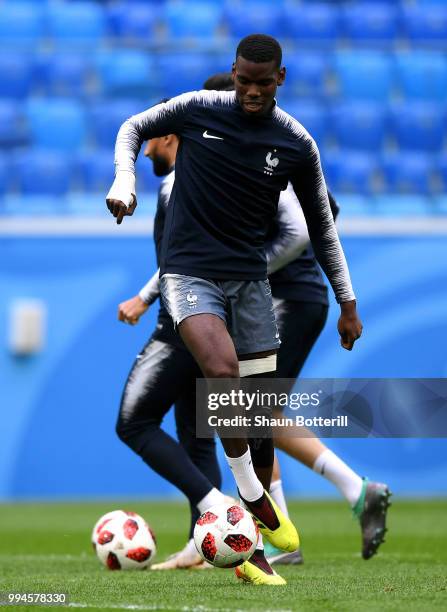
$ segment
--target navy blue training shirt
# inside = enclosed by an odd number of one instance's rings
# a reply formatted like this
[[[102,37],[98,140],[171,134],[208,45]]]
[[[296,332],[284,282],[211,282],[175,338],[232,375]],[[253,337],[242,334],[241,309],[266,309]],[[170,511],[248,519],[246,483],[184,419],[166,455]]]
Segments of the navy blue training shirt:
[[[347,266],[332,217],[317,148],[314,141],[300,123],[275,105],[266,117],[247,116],[237,101],[235,92],[200,91],[181,95],[131,118],[125,122],[118,133],[115,158],[118,181],[120,172],[134,172],[134,162],[144,140],[172,133],[179,135],[180,144],[176,160],[176,177],[167,213],[160,264],[160,274],[175,273],[214,279],[255,280],[267,278],[267,271],[264,246],[270,221],[275,217],[280,192],[291,182],[303,209],[311,240],[318,259],[332,285],[338,302],[354,299]]]
[[[269,275],[273,297],[296,301],[328,305],[327,289],[312,249],[309,245],[302,254]],[[173,169],[162,181],[158,192],[157,207],[154,219],[154,238],[157,261],[159,265],[166,217],[175,174]],[[284,230],[284,223],[285,217],[289,216],[288,224],[296,223],[292,215],[292,207],[297,206],[295,198],[287,197],[288,193],[282,192],[280,197],[281,215],[277,215],[270,224],[267,239],[271,243],[281,243],[281,235]],[[172,320],[160,298],[157,325],[153,335],[155,339],[163,341],[180,348],[186,348],[179,335],[174,331]],[[153,276],[148,283],[151,287],[149,294],[145,294],[145,300],[152,304],[158,296],[158,284]],[[334,205],[338,209],[334,199],[329,195],[332,211]],[[279,253],[276,247],[274,253]]]

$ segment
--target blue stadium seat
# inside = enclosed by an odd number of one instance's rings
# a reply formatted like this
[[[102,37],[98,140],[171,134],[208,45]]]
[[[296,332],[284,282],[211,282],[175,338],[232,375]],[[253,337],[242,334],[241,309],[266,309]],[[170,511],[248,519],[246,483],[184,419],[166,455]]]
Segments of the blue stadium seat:
[[[339,26],[340,12],[337,6],[332,5],[328,3],[314,2],[310,3],[286,3],[283,14],[284,20],[284,30],[279,34],[282,38],[289,37],[300,43],[306,44],[306,48],[313,44],[320,49],[323,47],[333,47],[339,36]]]
[[[31,47],[37,44],[43,33],[43,17],[41,7],[33,3],[17,2],[3,2],[0,6],[0,45],[8,49],[12,47]]]
[[[434,171],[435,169],[432,156],[419,152],[417,153],[410,153],[388,154],[383,157],[382,164],[382,168],[386,192],[429,195],[432,191]]]
[[[10,170],[10,154],[7,152],[0,152],[0,195],[4,194],[8,191],[10,184],[11,171]],[[1,202],[0,205],[1,208]]]
[[[447,196],[445,195],[441,195],[435,198],[434,197],[434,201],[435,213],[436,213],[443,216],[447,216]]]
[[[285,59],[287,71],[285,87],[289,93],[300,97],[307,96],[315,97],[324,96],[326,92],[326,84],[328,76],[328,68],[329,64],[327,54],[315,53],[295,52],[297,53],[287,53]]]
[[[83,108],[76,100],[50,98],[33,100],[27,104],[26,113],[30,132],[34,146],[44,149],[53,149],[61,151],[71,151],[79,148],[84,144],[86,136],[86,122]]]
[[[379,52],[355,51],[357,52],[341,52],[336,55],[335,62],[338,78],[340,94],[344,97],[349,98],[380,102],[386,101],[389,97],[392,89],[393,79],[393,74],[391,60],[387,54]]]
[[[159,57],[158,62],[159,85],[163,96],[171,97],[182,93],[201,89],[204,81],[213,73],[218,69],[216,65],[209,56],[201,53],[179,53],[177,54],[164,54]]]
[[[210,75],[220,72],[230,72],[234,61],[234,51],[232,50],[231,52],[227,52],[214,54],[207,57],[210,63]]]
[[[81,189],[87,192],[101,192],[105,193],[109,190],[114,178],[114,158],[113,149],[96,149],[92,151],[80,153],[76,158]]]
[[[339,199],[337,193],[334,194],[341,209],[337,220],[341,219],[343,220],[350,217],[369,216],[372,214],[371,201],[370,197],[353,194],[341,193]]]
[[[51,195],[56,195],[60,196],[66,194],[70,187],[70,176],[72,169],[72,157],[70,153],[63,154],[61,151],[56,152],[45,150],[31,149],[17,155],[13,161],[14,172],[18,185],[17,185],[22,194]]]
[[[47,16],[49,34],[58,45],[70,45],[95,47],[100,43],[106,32],[106,25],[104,11],[101,4],[93,2],[76,2],[49,4]]]
[[[414,51],[412,52],[399,54],[396,59],[397,73],[397,77],[401,92],[406,98],[422,100],[429,100],[443,102],[447,101],[447,60],[444,54],[434,52]]]
[[[447,194],[447,153],[443,152],[438,158],[436,162],[436,167],[441,183],[441,187],[444,193]]]
[[[150,56],[146,53],[141,51],[124,49],[101,53],[96,57],[96,64],[101,83],[102,92],[107,95],[133,97],[131,96],[145,96],[149,98],[154,92],[158,90],[159,85],[153,71],[153,65]]]
[[[408,216],[412,217],[416,216],[421,217],[425,217],[433,213],[434,209],[431,204],[431,199],[423,196],[387,194],[375,197],[371,204],[375,215],[383,217],[395,217]]]
[[[328,122],[328,114],[326,108],[322,105],[306,101],[287,100],[286,98],[279,106],[302,124],[314,139],[319,147],[324,145],[327,134]]]
[[[11,148],[23,146],[26,142],[26,136],[24,128],[23,117],[19,107],[16,101],[5,99],[0,99],[0,148],[4,148],[10,150]]]
[[[91,68],[89,57],[80,53],[76,54],[70,53],[57,53],[45,57],[40,71],[41,75],[41,80],[44,84],[47,95],[60,96],[83,96],[86,92],[88,79]]]
[[[107,209],[104,196],[104,191],[94,191],[88,192],[72,191],[65,198],[67,213],[74,217],[91,217],[101,218],[103,221],[110,214]],[[110,185],[107,188],[108,191]]]
[[[281,7],[277,2],[265,3],[260,3],[255,0],[249,0],[239,3],[229,3],[226,8],[225,13],[225,22],[230,36],[239,39],[247,35],[258,32],[262,32],[273,36],[282,37],[285,35],[283,17]]]
[[[93,138],[97,147],[107,149],[113,154],[113,148],[115,144],[117,133],[122,123],[131,116],[144,110],[150,104],[143,104],[142,100],[134,99],[121,99],[119,100],[110,100],[98,101],[92,104],[88,112],[88,121],[92,131]]]
[[[4,196],[3,209],[5,215],[17,217],[33,217],[37,218],[58,216],[67,214],[67,210],[65,197],[61,198],[61,194],[54,194],[45,192],[41,194],[20,194],[11,193]]]
[[[411,104],[400,104],[392,109],[392,130],[397,143],[400,149],[407,150],[434,152],[440,151],[444,143],[446,134],[446,118],[444,109],[440,106],[432,104],[415,102]]]
[[[403,24],[404,31],[410,42],[415,45],[422,45],[433,48],[447,48],[447,6],[444,4],[424,6],[416,5],[402,8]]]
[[[167,26],[168,32],[172,40],[183,38],[190,38],[211,39],[215,37],[219,26],[222,20],[222,9],[218,4],[200,1],[188,1],[184,1],[170,2],[167,3],[163,12],[164,20]]]
[[[117,4],[111,4],[108,8],[108,15],[109,28],[112,35],[128,39],[140,39],[142,42],[151,43],[156,33],[156,27],[160,17],[160,7],[150,2],[142,3],[141,1],[135,3],[121,2]]]
[[[77,165],[81,188],[87,192],[100,192],[104,194],[108,191],[113,181],[114,175],[114,153],[112,148],[105,149],[97,149],[87,152],[78,154],[77,159]],[[138,187],[138,192],[155,191],[158,189],[161,179],[155,176],[152,169],[152,162],[143,156],[144,145],[143,146],[136,164],[136,168]]]
[[[369,195],[373,192],[378,168],[377,157],[371,154],[361,152],[341,151],[336,153],[326,153],[323,157],[322,162],[323,170],[329,189],[336,192],[364,195]]]
[[[384,106],[365,102],[347,102],[335,107],[331,114],[331,125],[339,147],[362,150],[377,151],[383,148],[387,124],[387,115]]]
[[[29,95],[33,85],[33,72],[32,59],[26,54],[20,55],[9,51],[3,52],[0,52],[0,97],[23,98]]]
[[[370,45],[372,43],[387,47],[392,45],[398,32],[398,19],[399,15],[397,7],[384,2],[358,2],[360,3],[349,4],[343,8],[340,29],[343,35],[347,37],[356,44],[366,42]]]

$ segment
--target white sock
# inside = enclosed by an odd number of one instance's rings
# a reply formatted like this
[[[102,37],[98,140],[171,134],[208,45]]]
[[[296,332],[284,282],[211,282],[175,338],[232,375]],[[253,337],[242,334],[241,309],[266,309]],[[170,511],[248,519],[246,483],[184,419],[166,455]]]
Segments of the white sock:
[[[362,478],[358,475],[336,455],[330,450],[326,448],[317,458],[313,466],[313,470],[320,474],[333,483],[347,500],[352,507],[355,505],[359,498],[362,488]]]
[[[196,553],[197,553],[197,549],[193,538],[192,538],[190,539],[189,539],[183,550],[180,552],[190,555]]]
[[[204,498],[197,503],[197,507],[200,513],[203,513],[211,507],[215,505],[225,503],[225,496],[218,489],[214,488],[207,493]]]
[[[285,516],[288,517],[289,515],[286,502],[282,485],[282,480],[278,479],[277,481],[272,481],[270,487],[269,492],[271,496]]]
[[[248,447],[247,450],[241,457],[229,457],[225,455],[230,468],[232,471],[238,487],[241,497],[249,502],[257,500],[263,495],[264,489],[255,472],[252,463],[250,451]]]

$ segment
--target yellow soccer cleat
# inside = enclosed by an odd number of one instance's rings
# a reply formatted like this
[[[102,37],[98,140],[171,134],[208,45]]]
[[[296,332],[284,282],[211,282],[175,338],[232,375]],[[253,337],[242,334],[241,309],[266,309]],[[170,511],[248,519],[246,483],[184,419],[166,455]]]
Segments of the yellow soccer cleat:
[[[235,573],[237,577],[245,582],[257,585],[277,586],[286,585],[286,581],[273,570],[265,558],[263,551],[257,549],[250,559],[246,561],[239,566],[235,568]]]
[[[297,530],[289,518],[284,515],[268,493],[265,490],[263,496],[258,500],[254,502],[249,502],[243,500],[247,508],[253,516],[257,524],[262,535],[274,546],[282,551],[293,552],[299,548],[299,538]]]

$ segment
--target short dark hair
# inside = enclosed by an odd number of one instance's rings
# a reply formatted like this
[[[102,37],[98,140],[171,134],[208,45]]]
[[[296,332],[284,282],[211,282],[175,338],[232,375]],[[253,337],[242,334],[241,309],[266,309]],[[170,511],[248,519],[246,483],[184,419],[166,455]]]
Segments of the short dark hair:
[[[229,72],[222,72],[211,75],[205,82],[203,86],[205,90],[230,91],[234,91],[234,85],[231,73]]]
[[[281,65],[282,59],[282,50],[278,41],[274,38],[268,35],[262,34],[254,34],[247,36],[240,41],[236,51],[236,59],[240,56],[249,61],[256,63],[264,63],[274,60],[278,69]]]

